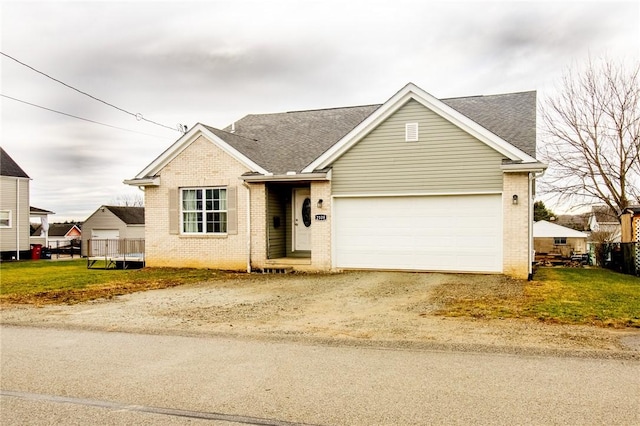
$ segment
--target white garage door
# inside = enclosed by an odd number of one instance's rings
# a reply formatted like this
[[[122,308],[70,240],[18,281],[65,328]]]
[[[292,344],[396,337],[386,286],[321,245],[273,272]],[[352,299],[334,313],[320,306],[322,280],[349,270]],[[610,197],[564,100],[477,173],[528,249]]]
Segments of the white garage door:
[[[502,272],[502,213],[500,195],[469,195],[465,196],[334,198],[334,238],[333,249],[335,266],[339,268],[351,268],[481,272]]]

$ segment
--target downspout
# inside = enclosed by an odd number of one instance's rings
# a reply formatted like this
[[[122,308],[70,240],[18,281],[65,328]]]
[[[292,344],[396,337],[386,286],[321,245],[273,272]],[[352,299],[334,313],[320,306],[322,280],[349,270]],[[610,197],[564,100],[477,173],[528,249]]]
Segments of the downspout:
[[[16,181],[16,222],[15,226],[16,232],[16,260],[20,261],[20,186],[19,184],[21,179],[17,178]]]
[[[246,226],[247,230],[247,242],[246,240],[247,248],[247,273],[251,273],[251,208],[250,189],[250,185],[245,182],[242,183],[247,189],[247,208],[246,212],[247,220]]]
[[[544,175],[545,171],[544,169],[543,171],[537,174],[534,172],[529,172],[528,176],[529,178],[529,198],[528,237],[528,279],[530,282],[533,278],[533,264],[534,258],[533,247],[533,230],[534,208],[534,201],[533,184],[534,180]]]

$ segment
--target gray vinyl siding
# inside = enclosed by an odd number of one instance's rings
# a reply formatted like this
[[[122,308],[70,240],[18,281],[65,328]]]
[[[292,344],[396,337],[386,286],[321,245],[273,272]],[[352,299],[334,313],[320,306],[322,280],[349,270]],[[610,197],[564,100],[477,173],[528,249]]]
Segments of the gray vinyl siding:
[[[88,252],[87,248],[88,240],[92,238],[92,230],[119,230],[119,239],[145,239],[145,229],[144,225],[128,225],[106,208],[102,211],[100,207],[96,212],[89,217],[83,224],[82,229],[82,233],[81,256],[87,256]]]
[[[30,249],[30,233],[29,180],[24,178],[8,177],[2,176],[0,180],[0,210],[7,210],[11,211],[11,228],[0,228],[0,251],[5,252],[9,252],[18,250],[23,251]]]
[[[396,193],[442,193],[500,191],[502,187],[502,172],[500,168],[503,156],[483,143],[414,100],[410,100],[332,164],[332,190],[334,194]],[[415,142],[405,142],[405,123],[419,123],[419,140]]]
[[[268,196],[267,203],[268,207],[267,215],[268,249],[268,259],[285,257],[286,253],[286,227],[287,225],[285,204],[279,192],[273,189],[268,189]],[[279,227],[275,226],[274,218],[279,218]]]

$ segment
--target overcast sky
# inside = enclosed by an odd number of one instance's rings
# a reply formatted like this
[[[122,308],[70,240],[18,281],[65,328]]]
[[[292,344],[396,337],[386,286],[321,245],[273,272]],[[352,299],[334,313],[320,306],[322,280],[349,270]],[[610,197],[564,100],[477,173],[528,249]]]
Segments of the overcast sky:
[[[439,98],[536,90],[540,101],[551,94],[566,67],[605,55],[617,61],[638,60],[640,53],[640,2],[529,2],[345,1],[236,1],[8,2],[1,2],[1,51],[65,83],[124,110],[172,128],[179,123],[191,126],[198,122],[221,128],[248,114],[382,103],[410,81]],[[2,146],[31,177],[31,205],[56,212],[51,221],[84,220],[101,205],[114,203],[120,197],[142,192],[122,184],[122,180],[132,178],[177,139],[181,133],[142,120],[83,95],[3,56],[1,60],[1,94],[44,107],[128,130],[122,130],[80,120],[0,97]]]

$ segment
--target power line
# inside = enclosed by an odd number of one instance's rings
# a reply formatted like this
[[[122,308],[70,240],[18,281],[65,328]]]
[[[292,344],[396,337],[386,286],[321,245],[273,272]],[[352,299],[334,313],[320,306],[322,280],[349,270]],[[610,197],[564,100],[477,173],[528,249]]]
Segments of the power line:
[[[84,121],[108,127],[121,130],[144,135],[149,136],[165,139],[171,139],[166,137],[141,132],[112,125],[81,117],[71,114],[59,111],[49,108],[35,104],[6,95],[0,93],[1,97],[32,106],[38,108],[59,114],[78,119]]]
[[[168,126],[143,117],[142,113],[133,113],[110,103],[96,97],[72,86],[41,71],[9,55],[5,53],[0,51],[0,54],[42,75],[67,87],[75,91],[91,98],[97,101],[130,115],[134,117],[139,121],[144,121],[166,128],[176,131],[181,131],[174,127]]]

